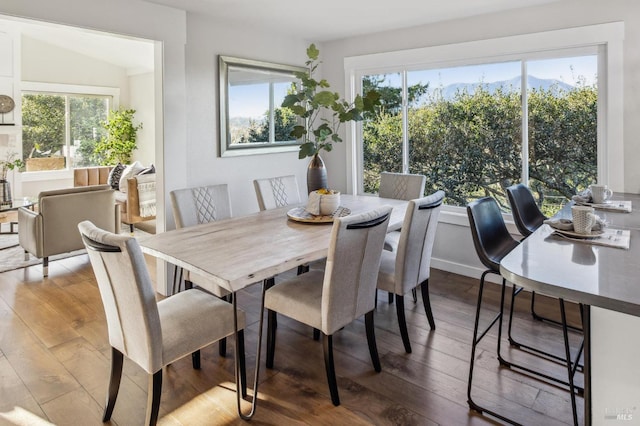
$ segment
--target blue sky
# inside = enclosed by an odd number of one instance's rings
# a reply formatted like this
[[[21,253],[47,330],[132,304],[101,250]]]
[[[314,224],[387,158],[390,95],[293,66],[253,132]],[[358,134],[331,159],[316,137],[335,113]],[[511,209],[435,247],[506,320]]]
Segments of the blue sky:
[[[421,71],[413,71],[408,74],[408,85],[430,82],[431,87],[445,86],[455,83],[477,83],[481,81],[485,83],[507,80],[520,75],[520,62],[507,62],[495,64],[470,66]],[[585,82],[589,85],[596,82],[597,68],[597,55],[532,61],[528,61],[528,74],[543,79],[556,79],[571,85],[575,85],[580,77],[584,77]],[[251,117],[257,119],[262,118],[269,107],[268,96],[268,84],[241,85],[232,86],[229,91],[229,117]],[[275,84],[275,105],[279,107],[287,91],[290,84]],[[400,73],[387,74],[387,84],[400,87]]]

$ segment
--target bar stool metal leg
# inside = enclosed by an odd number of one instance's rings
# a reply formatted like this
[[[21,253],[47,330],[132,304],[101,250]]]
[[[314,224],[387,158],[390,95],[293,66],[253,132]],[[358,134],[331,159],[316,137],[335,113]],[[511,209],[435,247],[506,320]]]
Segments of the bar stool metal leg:
[[[486,274],[493,273],[497,273],[491,270],[486,270],[482,275],[480,281],[474,326],[471,355],[467,394],[469,407],[474,410],[480,413],[486,413],[510,424],[517,425],[520,424],[494,411],[485,408],[477,404],[472,397],[472,385],[476,346],[485,336],[492,327],[498,322],[498,335],[497,352],[500,353],[500,346],[505,289],[506,285],[506,281],[503,277],[502,284],[500,310],[478,337],[479,322]]]

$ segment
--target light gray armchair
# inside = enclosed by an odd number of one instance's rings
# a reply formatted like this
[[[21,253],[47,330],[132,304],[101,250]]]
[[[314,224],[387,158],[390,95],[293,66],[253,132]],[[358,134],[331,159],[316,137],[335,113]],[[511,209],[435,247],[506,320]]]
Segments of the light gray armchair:
[[[118,233],[120,228],[120,212],[115,200],[115,191],[108,185],[98,185],[40,192],[38,199],[37,209],[33,211],[26,208],[20,208],[18,212],[19,236],[19,243],[25,251],[25,260],[31,255],[43,259],[43,277],[48,276],[48,261],[50,256],[65,253],[85,248],[76,226],[83,220],[90,220],[98,226],[111,232]]]

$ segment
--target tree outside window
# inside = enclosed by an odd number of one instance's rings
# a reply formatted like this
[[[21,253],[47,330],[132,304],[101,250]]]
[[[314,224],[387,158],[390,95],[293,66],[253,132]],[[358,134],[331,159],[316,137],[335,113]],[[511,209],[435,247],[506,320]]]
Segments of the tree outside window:
[[[427,175],[426,193],[444,188],[448,205],[463,206],[481,196],[493,196],[507,212],[508,202],[505,196],[506,187],[525,180],[537,196],[539,205],[547,215],[553,214],[572,196],[597,180],[597,87],[595,79],[597,56],[556,59],[529,63],[528,77],[524,80],[520,74],[522,62],[410,72],[405,75],[408,97],[405,109],[402,104],[402,74],[367,75],[363,79],[363,91],[374,88],[382,94],[382,106],[363,124],[363,184],[365,192],[377,193],[380,172],[389,171],[417,173]],[[563,70],[572,74],[571,63],[581,63],[581,69],[594,70],[591,75],[574,77],[572,85],[557,71],[549,77],[550,70]],[[521,84],[526,84],[528,116],[523,121]],[[488,79],[498,68],[502,70],[502,79]],[[527,151],[528,161],[523,169],[523,149]],[[523,122],[529,129],[523,137]],[[408,157],[408,164],[403,164],[403,153]],[[445,84],[446,78],[460,79]],[[402,133],[406,125],[407,134]]]
[[[94,151],[96,142],[100,140],[105,131],[100,122],[106,120],[111,100],[111,96],[24,92],[22,98],[22,124],[23,158],[27,164],[27,171],[36,170],[51,170],[96,165],[100,163],[100,158]],[[30,163],[38,165],[30,167]]]

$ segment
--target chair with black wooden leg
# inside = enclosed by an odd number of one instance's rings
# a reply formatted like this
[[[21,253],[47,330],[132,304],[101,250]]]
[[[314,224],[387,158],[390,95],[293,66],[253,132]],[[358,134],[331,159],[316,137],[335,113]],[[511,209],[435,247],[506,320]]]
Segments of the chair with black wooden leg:
[[[396,308],[401,336],[406,352],[411,354],[411,347],[409,339],[404,309],[404,294],[420,286],[423,303],[430,327],[433,331],[436,328],[429,299],[429,283],[431,255],[441,206],[445,195],[442,190],[428,196],[409,201],[402,227],[398,245],[394,252],[384,250],[381,257],[380,271],[378,277],[377,288],[396,295]]]
[[[232,217],[231,203],[227,184],[219,184],[174,190],[169,193],[175,222],[177,229],[199,225]],[[211,290],[213,294],[227,301],[231,300],[231,294],[208,278],[199,274],[187,271],[184,277],[185,288],[189,289],[196,285],[202,285]],[[178,275],[174,274],[174,289],[179,291],[182,278],[182,268],[175,267],[174,273],[180,271]],[[219,344],[219,356],[226,356],[226,339],[220,339]]]
[[[480,260],[487,269],[481,276],[476,309],[471,354],[467,393],[469,407],[481,413],[485,412],[506,422],[516,424],[514,421],[494,411],[478,405],[472,398],[472,387],[476,347],[494,325],[498,323],[497,354],[500,365],[538,376],[544,379],[567,386],[570,393],[574,418],[576,414],[576,403],[574,396],[583,390],[574,385],[571,371],[575,371],[576,363],[572,362],[568,345],[566,322],[563,328],[566,358],[560,358],[569,370],[568,381],[562,380],[550,375],[507,360],[501,355],[502,328],[506,281],[502,276],[501,293],[499,311],[480,334],[478,333],[486,275],[491,274],[500,275],[500,261],[520,243],[512,237],[507,229],[501,212],[496,201],[490,197],[484,197],[468,204],[467,211],[475,249]],[[564,313],[564,301],[560,298],[561,308]],[[582,350],[581,345],[576,360],[580,358]]]
[[[418,174],[395,173],[389,172],[382,172],[380,175],[380,184],[378,193],[378,197],[404,200],[408,201],[414,199],[422,198],[424,194],[426,182],[426,176]],[[396,251],[400,236],[400,230],[396,230],[388,233],[385,239],[384,249],[390,251]],[[414,303],[417,302],[417,294],[414,288],[412,292]],[[389,292],[388,297],[389,303],[393,303],[393,292]]]
[[[273,368],[274,364],[276,331],[274,325],[274,320],[279,313],[322,331],[326,373],[332,401],[335,406],[340,405],[333,355],[333,334],[364,314],[367,339],[371,358],[375,371],[381,371],[375,339],[374,318],[376,284],[381,254],[391,211],[391,207],[383,207],[370,212],[339,218],[334,220],[325,271],[312,270],[276,285],[266,291],[264,308],[269,310],[267,336],[267,368]]]
[[[98,228],[89,221],[83,221],[78,226],[97,280],[106,316],[110,344],[112,349],[111,374],[103,421],[109,421],[113,412],[121,379],[123,360],[125,356],[137,364],[149,374],[148,398],[145,425],[153,425],[157,423],[161,394],[163,368],[168,365],[221,339],[235,333],[233,317],[234,309],[232,305],[212,295],[196,289],[184,291],[157,302],[151,279],[141,250],[135,238],[111,233]],[[246,381],[243,332],[245,317],[243,312],[239,312],[238,352],[241,387],[240,392],[246,396]],[[192,356],[193,368],[199,368],[199,358]],[[199,327],[192,327],[195,322]]]

